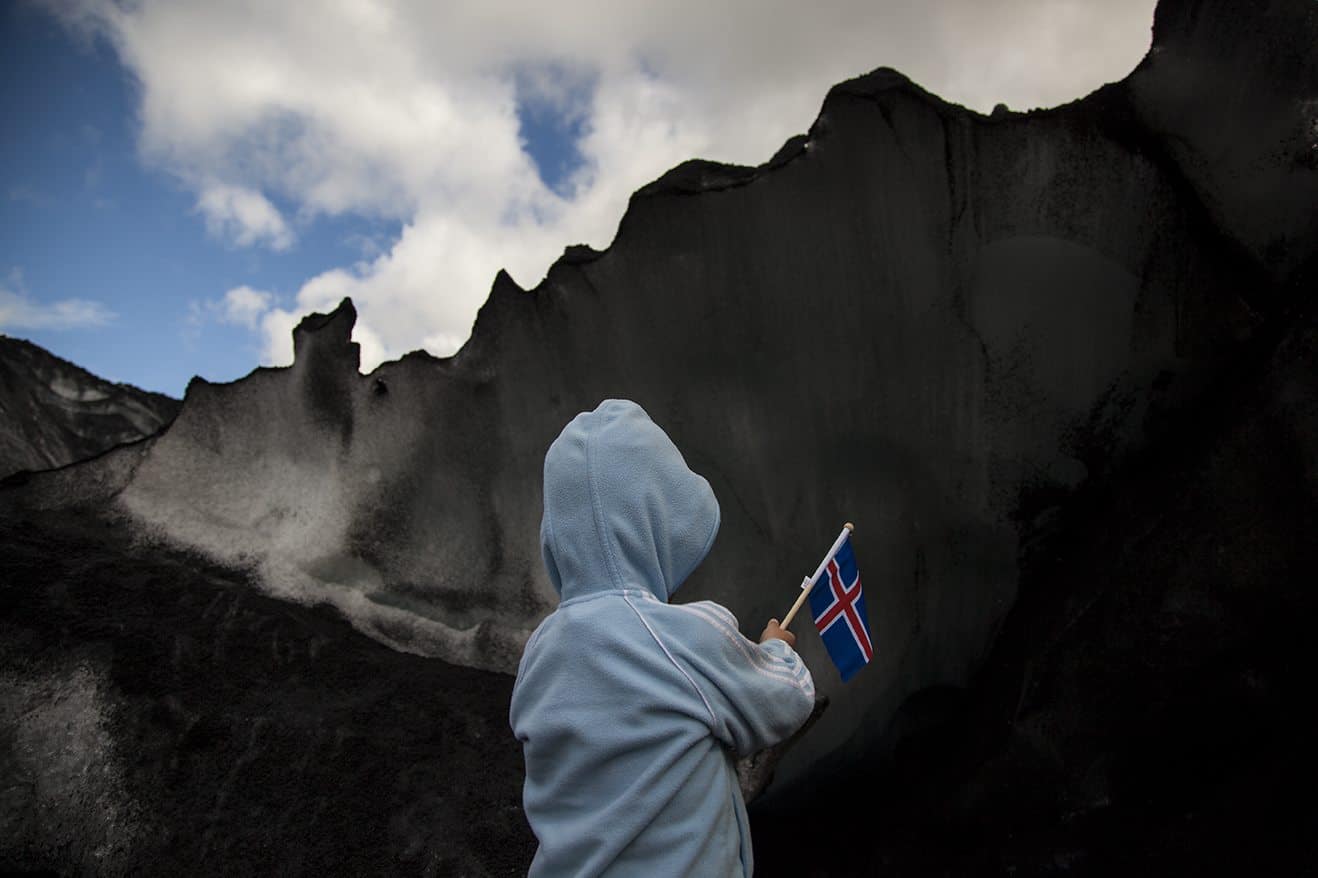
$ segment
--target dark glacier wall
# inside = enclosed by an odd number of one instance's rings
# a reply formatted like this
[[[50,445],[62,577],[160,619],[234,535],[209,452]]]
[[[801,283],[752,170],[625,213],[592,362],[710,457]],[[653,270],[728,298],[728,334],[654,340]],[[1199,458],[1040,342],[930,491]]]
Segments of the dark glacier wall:
[[[0,479],[22,470],[50,469],[92,457],[117,445],[132,442],[155,433],[172,420],[177,413],[181,402],[167,396],[104,380],[30,342],[0,334]]]
[[[1312,793],[1318,782],[1318,703],[1312,698],[1313,620],[1318,617],[1318,316],[1311,301],[1265,326],[1197,409],[1110,477],[1083,486],[1022,545],[1020,592],[985,662],[967,687],[928,688],[902,704],[884,747],[871,746],[865,758],[814,766],[808,791],[780,798],[752,812],[756,854],[769,874],[998,875],[1291,875],[1304,873],[1318,856],[1318,805]],[[864,797],[865,807],[835,809],[819,821],[821,806]],[[809,825],[810,844],[801,844],[801,827]]]
[[[1298,0],[1246,4],[1163,0],[1148,57],[1127,79],[1058,109],[982,116],[941,100],[886,68],[832,88],[814,125],[758,169],[688,162],[636,193],[607,252],[571,246],[534,291],[499,275],[465,348],[448,360],[417,353],[360,375],[350,305],[305,319],[295,333],[296,363],[221,386],[194,380],[177,420],[159,437],[7,492],[9,510],[79,506],[100,510],[136,533],[246,569],[274,596],[335,606],[360,629],[394,647],[486,669],[512,670],[524,638],[555,602],[539,562],[540,468],[545,449],[567,419],[613,395],[638,400],[715,487],[725,523],[712,553],[678,599],[714,598],[732,608],[749,632],[783,612],[843,521],[852,519],[879,653],[876,664],[842,690],[816,638],[805,632],[801,649],[834,705],[781,771],[787,781],[826,756],[847,760],[891,746],[899,709],[918,693],[968,686],[984,663],[1021,589],[1023,551],[1050,528],[1078,490],[1104,484],[1141,455],[1175,440],[1253,350],[1312,296],[1318,241],[1318,6]]]

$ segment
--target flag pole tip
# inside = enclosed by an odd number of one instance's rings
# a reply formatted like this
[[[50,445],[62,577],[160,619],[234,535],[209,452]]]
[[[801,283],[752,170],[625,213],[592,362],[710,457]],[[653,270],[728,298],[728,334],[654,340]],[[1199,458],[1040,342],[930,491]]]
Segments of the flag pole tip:
[[[854,524],[851,522],[846,522],[843,527],[849,531],[854,532]]]

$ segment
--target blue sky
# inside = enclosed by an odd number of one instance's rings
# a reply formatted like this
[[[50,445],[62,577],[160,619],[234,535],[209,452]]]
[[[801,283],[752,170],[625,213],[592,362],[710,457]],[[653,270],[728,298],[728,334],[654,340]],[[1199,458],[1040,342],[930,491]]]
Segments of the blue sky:
[[[944,96],[985,112],[1000,99],[1019,109],[1059,103],[1125,75],[1147,48],[1153,0],[1115,0],[1101,18],[1058,0],[1009,0],[986,18],[979,3],[948,3],[929,15],[922,4],[842,2],[805,11],[787,3],[681,4],[661,11],[618,11],[618,5],[566,2],[550,10],[497,2],[489,15],[446,16],[425,2],[339,4],[296,18],[280,4],[148,2],[125,8],[104,0],[4,4],[1,109],[9,123],[0,146],[0,332],[28,339],[106,378],[180,397],[192,374],[223,382],[292,356],[288,333],[299,317],[351,295],[358,306],[365,370],[420,346],[445,355],[460,345],[498,267],[531,287],[565,245],[580,242],[607,247],[630,192],[692,155],[753,165],[767,159],[785,138],[808,127],[829,84],[880,65],[895,66]],[[696,15],[700,32],[681,24]]]
[[[300,228],[298,245],[283,252],[226,244],[210,235],[195,209],[195,197],[166,173],[143,165],[136,152],[138,86],[104,40],[77,35],[40,8],[19,4],[4,7],[1,111],[5,118],[24,120],[0,141],[1,201],[0,286],[40,303],[79,299],[105,304],[106,320],[48,328],[0,326],[0,332],[32,341],[102,377],[179,397],[193,373],[218,382],[242,377],[259,363],[261,340],[241,325],[210,322],[198,327],[193,307],[243,283],[291,295],[307,277],[380,251],[399,234],[399,222],[361,216],[320,217]],[[574,142],[583,120],[530,100],[517,107],[525,140],[542,178],[557,187],[582,163]]]
[[[285,252],[227,246],[209,236],[194,210],[195,199],[169,176],[144,167],[136,155],[136,85],[103,41],[80,39],[43,11],[19,5],[5,7],[1,112],[23,123],[10,129],[0,146],[3,177],[0,228],[0,281],[6,289],[45,304],[74,298],[103,303],[108,319],[63,327],[0,327],[7,334],[26,338],[101,376],[179,397],[193,373],[221,382],[242,376],[257,364],[260,342],[240,326],[213,323],[200,330],[190,318],[191,304],[213,298],[216,292],[257,278],[271,290],[294,290],[304,277],[359,256],[362,238],[382,246],[397,230],[396,225],[354,217],[316,221],[305,230],[300,245]]]

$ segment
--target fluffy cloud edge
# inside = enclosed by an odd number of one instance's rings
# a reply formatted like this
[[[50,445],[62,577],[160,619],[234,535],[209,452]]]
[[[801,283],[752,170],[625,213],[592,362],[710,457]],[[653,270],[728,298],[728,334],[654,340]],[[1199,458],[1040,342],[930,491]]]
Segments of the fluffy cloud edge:
[[[293,246],[295,239],[293,232],[281,213],[265,195],[250,187],[211,182],[201,185],[195,208],[203,215],[208,232],[215,237],[238,246],[264,245],[278,252],[286,251]]]
[[[21,279],[15,271],[0,287],[0,329],[33,330],[64,330],[100,328],[117,320],[117,315],[101,302],[78,298],[71,298],[48,302],[35,301],[21,286]]]

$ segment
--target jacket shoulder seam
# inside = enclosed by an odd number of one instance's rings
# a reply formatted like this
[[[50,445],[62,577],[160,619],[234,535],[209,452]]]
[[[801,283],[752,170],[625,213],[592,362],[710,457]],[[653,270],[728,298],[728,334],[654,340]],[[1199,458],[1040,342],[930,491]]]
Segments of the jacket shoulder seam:
[[[632,602],[631,598],[624,594],[622,598],[632,610],[655,642],[661,649],[672,665],[687,681],[699,696],[710,718],[712,725],[717,727],[718,721],[715,713],[706,695],[689,673],[680,665],[654,629],[636,606]]]

